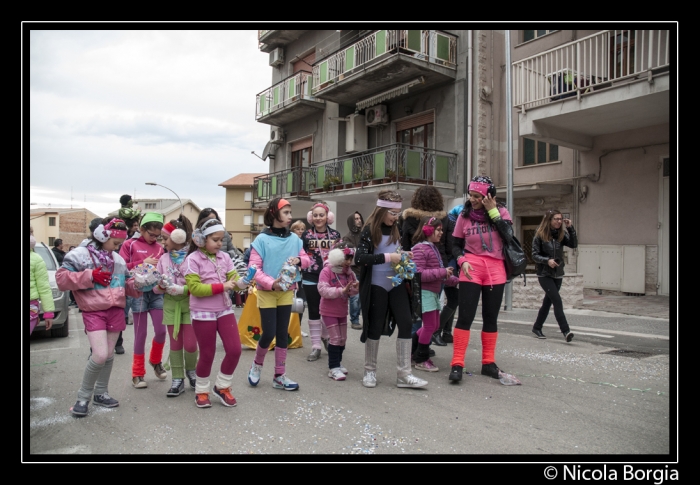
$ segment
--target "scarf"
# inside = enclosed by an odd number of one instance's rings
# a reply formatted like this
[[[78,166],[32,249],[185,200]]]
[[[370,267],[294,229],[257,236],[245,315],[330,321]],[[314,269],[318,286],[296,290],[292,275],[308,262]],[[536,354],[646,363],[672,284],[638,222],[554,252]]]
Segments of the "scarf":
[[[171,250],[170,255],[172,262],[176,264],[181,264],[186,256],[189,249],[189,245],[185,245],[182,249],[178,250]]]
[[[114,261],[111,253],[105,250],[97,249],[93,244],[88,244],[87,247],[88,250],[91,255],[98,260],[101,266],[107,268],[108,272],[113,272],[114,268]]]
[[[485,210],[483,209],[476,210],[472,208],[469,214],[469,217],[473,220],[477,222],[485,222],[487,219],[487,214]]]

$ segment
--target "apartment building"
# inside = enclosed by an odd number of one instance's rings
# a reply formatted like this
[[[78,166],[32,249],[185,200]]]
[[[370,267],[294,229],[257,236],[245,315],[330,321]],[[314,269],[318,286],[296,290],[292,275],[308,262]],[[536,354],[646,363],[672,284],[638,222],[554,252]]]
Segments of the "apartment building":
[[[528,252],[536,228],[547,208],[557,208],[569,216],[578,232],[580,248],[567,252],[567,273],[581,277],[584,287],[636,294],[669,294],[671,183],[675,184],[675,155],[671,153],[669,90],[674,30],[611,30],[604,30],[484,30],[259,30],[259,50],[269,57],[273,81],[256,96],[256,121],[270,125],[270,139],[261,157],[269,161],[269,173],[254,178],[253,207],[264,208],[270,199],[281,195],[291,201],[294,217],[304,215],[316,199],[330,204],[341,224],[355,209],[367,216],[373,210],[377,191],[390,186],[403,194],[406,208],[415,189],[425,183],[440,189],[449,208],[462,203],[469,179],[478,173],[491,176],[514,218],[516,232]],[[506,200],[508,176],[508,131],[512,132],[512,201]],[[507,113],[507,73],[510,77],[511,113]],[[506,67],[506,48],[511,62]],[[335,223],[342,234],[347,229]]]
[[[231,235],[233,244],[238,248],[244,250],[248,248],[255,237],[264,227],[263,220],[264,207],[253,210],[253,201],[254,179],[265,174],[261,173],[241,173],[219,184],[226,189],[225,200],[225,225],[227,230]]]
[[[78,246],[89,232],[89,222],[100,216],[84,208],[34,208],[29,210],[29,225],[32,227],[35,238],[38,242],[44,242],[47,246],[53,247],[55,239],[62,239],[65,252],[72,246]]]

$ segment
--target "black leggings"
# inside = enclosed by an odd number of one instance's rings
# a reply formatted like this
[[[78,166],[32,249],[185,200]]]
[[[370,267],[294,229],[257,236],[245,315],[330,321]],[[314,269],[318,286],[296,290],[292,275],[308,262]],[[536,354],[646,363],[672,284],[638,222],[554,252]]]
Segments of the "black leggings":
[[[458,287],[453,286],[447,287],[444,288],[444,292],[446,296],[447,301],[446,302],[446,307],[456,310],[459,304],[459,292]]]
[[[538,277],[539,284],[546,292],[535,323],[532,329],[542,330],[543,325],[549,313],[550,307],[554,305],[554,313],[558,324],[562,333],[567,334],[570,329],[564,313],[563,304],[559,291],[563,282],[563,278]]]
[[[273,338],[276,338],[276,346],[280,348],[287,348],[289,335],[288,333],[290,314],[291,316],[291,305],[286,305],[273,308],[260,308],[262,334],[258,344],[263,348],[269,348]]]
[[[309,313],[308,320],[321,320],[320,311],[320,302],[321,298],[317,285],[309,285],[303,284],[303,289],[305,296]]]
[[[412,320],[410,308],[410,302],[407,290],[403,285],[397,286],[388,292],[382,287],[375,285],[371,285],[371,289],[369,311],[369,324],[367,334],[368,338],[374,340],[380,340],[388,309],[390,308],[393,314],[398,330],[398,338],[403,339],[411,339],[411,334]]]
[[[482,301],[482,312],[483,326],[482,331],[487,332],[497,332],[497,320],[504,292],[505,284],[482,286],[478,284],[460,281],[459,286],[459,314],[455,329],[470,330],[472,324],[476,313],[480,296]]]

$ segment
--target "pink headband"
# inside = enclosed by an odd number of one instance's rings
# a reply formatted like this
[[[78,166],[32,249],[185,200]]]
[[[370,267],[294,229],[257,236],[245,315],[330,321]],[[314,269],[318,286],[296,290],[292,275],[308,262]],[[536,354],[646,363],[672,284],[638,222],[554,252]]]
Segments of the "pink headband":
[[[326,211],[327,215],[330,211],[329,207],[326,204],[322,203],[319,202],[319,203],[314,204],[311,209],[312,211],[316,208],[319,207],[323,208]]]
[[[376,206],[381,207],[395,209],[401,209],[402,205],[402,202],[397,202],[379,199],[378,198],[376,205]]]
[[[482,195],[482,196],[486,197],[489,187],[490,189],[490,184],[480,182],[472,181],[469,185],[469,191],[475,191]]]

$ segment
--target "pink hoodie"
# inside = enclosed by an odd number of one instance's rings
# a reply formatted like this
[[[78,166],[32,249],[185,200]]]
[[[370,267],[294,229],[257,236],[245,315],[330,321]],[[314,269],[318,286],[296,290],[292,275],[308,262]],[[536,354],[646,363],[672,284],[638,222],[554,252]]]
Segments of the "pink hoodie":
[[[343,267],[343,273],[336,273],[332,271],[330,263],[326,261],[322,270],[319,275],[318,290],[321,296],[320,307],[320,313],[322,316],[337,317],[341,318],[348,316],[348,307],[349,297],[359,293],[359,288],[352,288],[347,295],[343,293],[343,289],[349,283],[358,281],[351,267]]]

